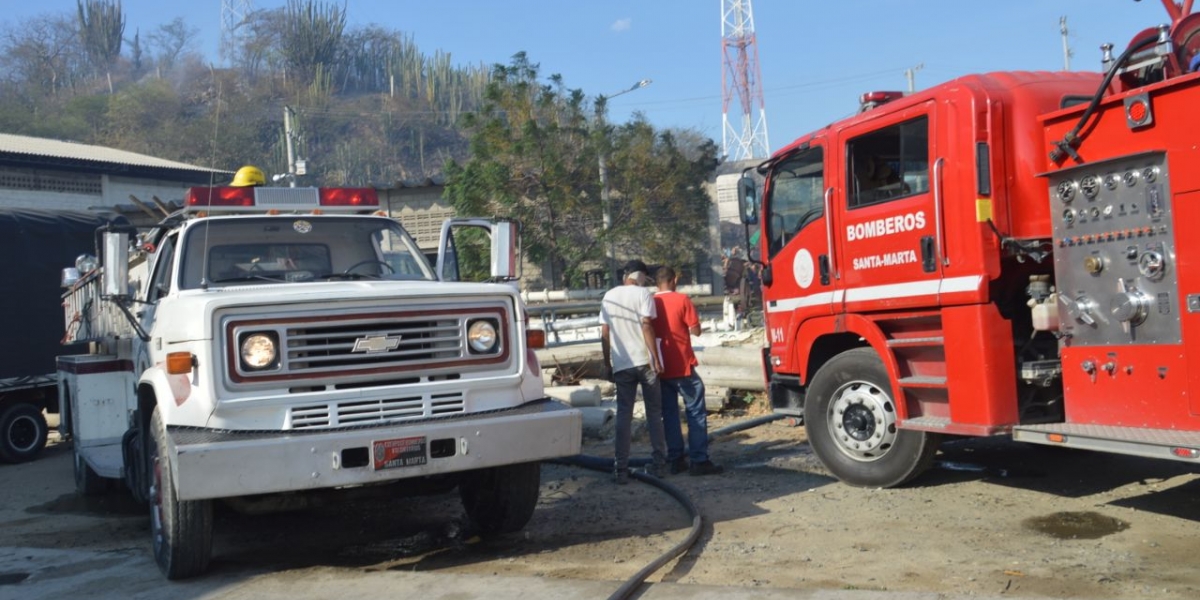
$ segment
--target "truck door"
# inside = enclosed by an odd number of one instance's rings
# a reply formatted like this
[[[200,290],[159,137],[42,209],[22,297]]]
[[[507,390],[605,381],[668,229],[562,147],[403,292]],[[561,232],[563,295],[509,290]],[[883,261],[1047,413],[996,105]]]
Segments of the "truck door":
[[[828,156],[823,138],[815,138],[772,164],[767,183],[762,231],[766,244],[768,271],[763,276],[763,302],[769,342],[773,355],[784,357],[791,331],[810,318],[832,314],[838,285],[836,257],[832,256],[830,240],[834,230],[827,218],[832,195],[828,185],[826,162]]]
[[[845,167],[841,185],[844,191],[835,201],[839,229],[836,234],[845,290],[845,309],[851,313],[937,305],[944,252],[943,239],[935,178],[940,165],[931,174],[931,103],[858,123],[839,132],[839,143]]]

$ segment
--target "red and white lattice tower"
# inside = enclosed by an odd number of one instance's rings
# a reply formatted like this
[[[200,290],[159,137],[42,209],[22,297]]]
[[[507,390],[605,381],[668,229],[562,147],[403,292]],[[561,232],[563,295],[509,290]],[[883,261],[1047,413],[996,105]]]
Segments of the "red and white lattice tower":
[[[756,158],[767,158],[769,153],[766,116],[761,84],[761,78],[751,4],[751,0],[722,0],[723,106],[723,150],[728,162]],[[730,116],[730,106],[736,96],[738,101],[736,115]],[[757,104],[757,117],[753,114]]]

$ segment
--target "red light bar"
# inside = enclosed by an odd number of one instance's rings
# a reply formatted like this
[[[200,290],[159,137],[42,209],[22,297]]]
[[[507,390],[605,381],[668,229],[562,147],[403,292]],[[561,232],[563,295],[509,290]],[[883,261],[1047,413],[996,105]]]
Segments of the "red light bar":
[[[319,193],[321,206],[332,206],[363,207],[378,206],[379,202],[376,190],[372,188],[320,188]]]
[[[251,207],[255,206],[254,187],[193,187],[188,190],[185,200],[186,207],[210,206],[215,207],[225,206],[246,207]]]
[[[875,91],[864,93],[860,98],[860,104],[872,103],[879,104],[899,99],[903,97],[903,92],[893,91]]]
[[[1200,450],[1192,448],[1182,447],[1172,447],[1171,450],[1172,454],[1180,458],[1191,459],[1195,459],[1200,458]]]

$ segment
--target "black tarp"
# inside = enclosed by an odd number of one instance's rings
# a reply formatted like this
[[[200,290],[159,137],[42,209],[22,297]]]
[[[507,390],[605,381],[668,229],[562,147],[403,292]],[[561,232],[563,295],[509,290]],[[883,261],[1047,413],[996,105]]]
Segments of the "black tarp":
[[[63,346],[64,322],[62,303],[61,270],[73,266],[79,254],[95,254],[95,230],[109,222],[126,224],[124,217],[90,212],[0,208],[0,379],[47,375],[55,372],[55,356],[85,352],[83,345]]]

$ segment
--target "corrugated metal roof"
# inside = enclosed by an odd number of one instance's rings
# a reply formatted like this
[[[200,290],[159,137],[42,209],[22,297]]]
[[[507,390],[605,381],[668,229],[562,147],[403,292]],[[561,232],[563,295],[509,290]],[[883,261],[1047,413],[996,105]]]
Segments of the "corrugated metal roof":
[[[168,169],[209,173],[229,173],[229,171],[212,169],[131,152],[101,146],[26,136],[0,133],[0,154],[8,153],[47,157],[52,158],[124,165],[136,167]]]

